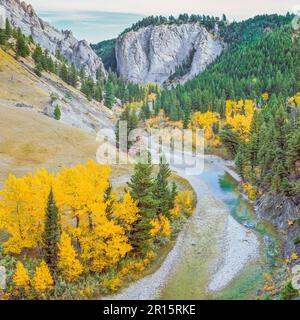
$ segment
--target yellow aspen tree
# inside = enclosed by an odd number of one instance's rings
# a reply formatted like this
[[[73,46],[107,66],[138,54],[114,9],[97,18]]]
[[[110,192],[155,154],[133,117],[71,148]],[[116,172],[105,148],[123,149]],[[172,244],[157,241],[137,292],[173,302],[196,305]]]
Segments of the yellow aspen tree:
[[[133,200],[129,192],[127,192],[124,196],[122,202],[116,202],[113,209],[114,215],[127,232],[131,230],[134,223],[138,220],[140,216],[139,211],[137,204],[137,202]]]
[[[175,203],[174,208],[170,210],[171,215],[175,218],[179,218],[182,215],[190,216],[193,212],[194,205],[193,204],[193,195],[191,191],[183,191],[178,193],[175,199]]]
[[[82,273],[83,271],[83,267],[80,262],[76,257],[77,255],[75,250],[71,242],[71,238],[68,234],[64,233],[62,233],[60,241],[58,245],[59,253],[58,268],[60,269],[61,273],[67,280],[71,282],[76,280]]]
[[[206,143],[210,144],[214,144],[215,136],[213,128],[215,124],[216,125],[220,123],[221,118],[219,113],[209,111],[204,113],[199,112],[195,112],[192,117],[191,120],[190,128],[194,130],[199,129],[203,129],[204,131],[204,136]]]
[[[162,235],[166,237],[169,237],[171,235],[172,231],[170,221],[168,218],[163,215],[161,215],[160,218],[162,230]]]
[[[52,277],[49,269],[47,265],[43,260],[40,265],[36,267],[35,273],[33,278],[32,281],[32,285],[34,289],[39,296],[44,297],[46,292],[52,290],[54,287],[54,281]]]
[[[23,290],[27,291],[30,285],[30,279],[27,271],[22,262],[18,261],[17,263],[15,272],[13,276],[12,280],[16,288],[20,290],[20,289]]]
[[[109,267],[116,265],[132,248],[128,241],[128,239],[123,228],[114,221],[109,220],[103,215],[93,215],[94,223],[93,229],[83,235],[80,240],[82,252],[80,257],[84,260],[88,270],[96,272],[100,272]]]
[[[13,175],[9,176],[5,183],[4,189],[0,196],[0,222],[1,227],[6,229],[10,236],[8,240],[4,244],[4,249],[6,253],[10,252],[11,253],[20,254],[23,248],[36,248],[39,243],[40,245],[44,227],[43,223],[44,219],[47,200],[47,192],[49,195],[50,186],[54,177],[45,170],[38,170],[35,175],[29,174],[22,178],[18,179]]]
[[[171,226],[169,219],[162,214],[155,218],[151,221],[151,225],[154,227],[150,230],[150,233],[153,237],[161,235],[165,237],[169,237],[171,234],[172,233]]]
[[[88,225],[92,227],[93,223],[92,218],[92,212],[96,210],[105,211],[106,205],[104,199],[105,192],[109,186],[109,182],[108,178],[110,173],[110,168],[107,166],[99,165],[89,160],[86,165],[78,165],[75,167],[69,169],[65,168],[57,175],[54,191],[58,207],[68,214],[65,214],[62,220],[63,228],[75,238],[79,239],[83,229]]]

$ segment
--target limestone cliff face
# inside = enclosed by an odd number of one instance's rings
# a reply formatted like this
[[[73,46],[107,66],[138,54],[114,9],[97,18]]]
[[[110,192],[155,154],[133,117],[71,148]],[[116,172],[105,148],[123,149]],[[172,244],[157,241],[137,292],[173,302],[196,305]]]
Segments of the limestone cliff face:
[[[116,44],[116,54],[118,73],[126,80],[141,83],[156,82],[161,84],[170,82],[170,79],[173,84],[186,82],[203,71],[211,63],[220,55],[225,45],[221,39],[209,32],[202,26],[196,23],[190,23],[179,25],[170,25],[150,26],[126,33],[118,38]]]
[[[300,232],[300,209],[299,211],[300,205],[299,196],[294,198],[289,198],[282,194],[265,194],[257,201],[256,206],[257,212],[259,217],[268,221],[278,229],[281,237],[283,241],[283,253],[285,257],[290,257],[293,252],[297,252],[298,255],[300,255],[300,240],[299,236]],[[287,221],[293,221],[294,223],[290,226]]]
[[[71,31],[60,31],[54,28],[38,17],[32,6],[18,0],[0,0],[0,4],[6,9],[6,15],[11,23],[15,27],[20,27],[25,35],[32,35],[35,42],[39,43],[44,48],[49,50],[54,55],[57,49],[59,49],[63,55],[69,62],[74,64],[78,70],[84,68],[87,74],[95,78],[98,69],[100,68],[105,75],[104,67],[100,58],[98,57],[85,40],[78,41],[73,35]]]

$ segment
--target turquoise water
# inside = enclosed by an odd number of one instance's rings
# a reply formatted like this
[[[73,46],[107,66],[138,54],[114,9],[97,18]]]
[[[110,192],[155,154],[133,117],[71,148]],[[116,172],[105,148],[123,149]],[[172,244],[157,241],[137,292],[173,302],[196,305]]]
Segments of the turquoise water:
[[[252,205],[243,197],[239,191],[237,182],[228,174],[217,170],[204,171],[201,177],[205,180],[209,187],[213,189],[215,195],[227,205],[233,217],[241,224],[257,233],[262,240],[263,246],[259,260],[253,264],[248,266],[227,288],[214,297],[224,299],[251,299],[255,297],[257,290],[263,286],[263,273],[272,273],[281,264],[280,255],[280,244],[277,238],[275,229],[268,223],[258,218]]]
[[[59,30],[72,30],[73,34],[80,40],[84,39],[91,43],[97,43],[103,40],[111,39],[117,37],[123,30],[144,17],[143,15],[128,13],[95,12],[85,11],[69,11],[65,12],[59,11],[39,11],[38,13],[41,18],[46,21]]]

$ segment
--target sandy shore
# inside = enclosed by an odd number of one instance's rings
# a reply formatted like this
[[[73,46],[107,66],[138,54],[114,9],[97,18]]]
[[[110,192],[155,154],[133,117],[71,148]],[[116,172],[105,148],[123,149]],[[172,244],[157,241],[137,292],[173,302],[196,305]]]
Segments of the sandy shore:
[[[255,234],[242,226],[229,215],[227,223],[222,250],[223,254],[215,269],[212,274],[212,279],[207,287],[208,291],[218,291],[222,289],[243,269],[246,264],[254,259],[258,256],[260,244]]]

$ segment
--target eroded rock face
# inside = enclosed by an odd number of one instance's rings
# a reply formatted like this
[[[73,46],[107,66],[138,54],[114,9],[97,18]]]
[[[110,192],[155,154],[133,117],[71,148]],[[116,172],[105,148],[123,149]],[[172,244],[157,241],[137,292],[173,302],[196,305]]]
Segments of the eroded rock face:
[[[300,226],[299,222],[300,216],[299,205],[296,204],[292,198],[288,198],[283,194],[264,194],[256,203],[256,207],[258,216],[268,221],[273,225],[280,231],[280,235],[283,241],[283,251],[284,257],[290,257],[293,252],[296,252],[300,256]],[[289,221],[293,222],[289,225]]]
[[[137,83],[143,83],[154,82],[162,84],[168,81],[171,75],[173,84],[186,82],[206,69],[209,64],[213,62],[222,51],[225,46],[221,39],[209,32],[202,26],[196,23],[190,24],[175,25],[148,26],[137,31],[131,31],[119,37],[116,43],[116,55],[118,72],[125,79]],[[185,64],[185,73],[174,78],[175,69]]]
[[[86,73],[94,78],[96,77],[97,70],[100,68],[103,74],[106,74],[102,61],[95,53],[85,40],[78,41],[73,35],[71,31],[60,31],[54,28],[37,16],[32,6],[18,0],[0,0],[0,4],[6,9],[6,15],[11,23],[15,27],[20,27],[24,34],[28,36],[31,34],[35,42],[39,43],[42,47],[49,50],[53,55],[58,48],[68,61],[74,64],[78,70],[85,69]]]

